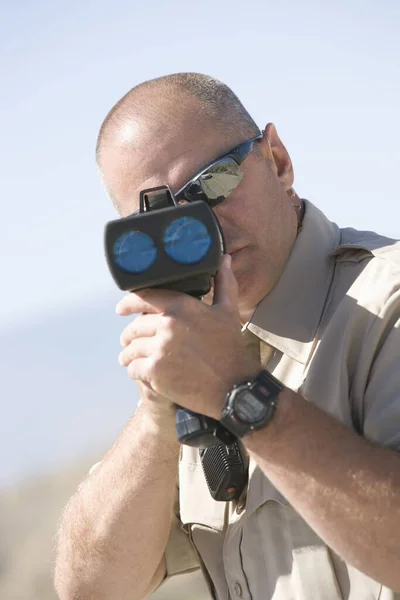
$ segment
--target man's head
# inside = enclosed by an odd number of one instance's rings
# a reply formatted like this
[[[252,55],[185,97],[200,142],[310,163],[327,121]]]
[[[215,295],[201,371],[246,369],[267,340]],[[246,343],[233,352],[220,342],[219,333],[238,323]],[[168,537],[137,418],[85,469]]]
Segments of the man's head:
[[[138,209],[140,190],[167,184],[176,192],[201,169],[239,144],[260,134],[258,128],[236,96],[228,87],[213,78],[198,74],[184,73],[167,76],[146,82],[134,88],[119,101],[107,116],[100,130],[96,151],[98,165],[104,184],[121,216],[127,216]],[[232,267],[239,286],[240,311],[243,318],[248,318],[258,302],[269,292],[281,274],[296,236],[297,220],[295,210],[288,194],[293,184],[293,170],[289,156],[277,134],[274,126],[270,124],[266,128],[262,139],[255,142],[253,150],[242,163],[244,177],[237,188],[214,209],[223,229],[228,251],[232,256]]]

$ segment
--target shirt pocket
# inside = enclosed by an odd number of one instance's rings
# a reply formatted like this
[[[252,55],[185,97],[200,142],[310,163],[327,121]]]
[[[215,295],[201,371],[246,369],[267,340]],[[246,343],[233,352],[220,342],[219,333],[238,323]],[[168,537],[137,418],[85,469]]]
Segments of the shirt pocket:
[[[376,600],[380,597],[381,585],[364,574],[347,564],[334,553],[295,510],[289,506],[286,516],[286,527],[292,547],[293,564],[292,575],[292,585],[296,592],[295,598],[301,600],[308,598],[314,598],[318,600]]]
[[[244,524],[242,550],[243,554],[243,567],[249,578],[256,582],[256,597],[261,596],[263,589],[267,588],[266,596],[272,600],[344,600],[337,579],[329,554],[329,550],[324,543],[290,505],[278,493],[267,499],[248,519]],[[357,600],[365,600],[361,597]]]
[[[280,492],[273,485],[257,466],[250,476],[246,513],[249,520],[244,526],[244,548],[246,555],[251,556],[251,546],[261,545],[262,551],[257,561],[253,554],[252,559],[244,557],[244,566],[254,579],[265,580],[270,596],[274,600],[343,600],[343,598],[330,556],[330,551],[323,541],[294,509]],[[254,563],[258,562],[258,570]]]

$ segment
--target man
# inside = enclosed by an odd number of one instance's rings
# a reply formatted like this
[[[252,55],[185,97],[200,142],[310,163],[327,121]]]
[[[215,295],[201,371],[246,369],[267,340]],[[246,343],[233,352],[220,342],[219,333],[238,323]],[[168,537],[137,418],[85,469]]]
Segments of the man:
[[[247,154],[237,169],[243,178],[225,199],[213,207],[225,235],[227,251],[217,276],[211,304],[177,292],[149,289],[124,297],[116,308],[119,315],[141,314],[122,331],[120,362],[138,383],[142,399],[138,409],[110,451],[88,477],[66,508],[59,533],[56,584],[60,599],[143,599],[166,578],[201,566],[214,598],[356,600],[400,598],[400,524],[400,281],[400,245],[375,234],[336,228],[312,203],[301,201],[293,190],[294,176],[290,158],[272,123],[261,133],[234,94],[224,84],[200,74],[177,74],[147,82],[131,90],[109,113],[100,131],[96,155],[102,178],[122,218],[137,210],[140,190],[166,184],[190,200],[190,181],[239,145]],[[235,384],[257,380],[266,377],[268,416],[237,432],[249,461],[249,483],[237,502],[215,502],[208,492],[197,449],[177,445],[174,406],[179,405],[219,420]],[[179,502],[174,507],[179,462]]]

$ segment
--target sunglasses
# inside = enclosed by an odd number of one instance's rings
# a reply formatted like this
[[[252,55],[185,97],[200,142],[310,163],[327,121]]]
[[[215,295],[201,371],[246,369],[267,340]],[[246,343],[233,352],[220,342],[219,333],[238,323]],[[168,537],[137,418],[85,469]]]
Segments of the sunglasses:
[[[193,177],[180,189],[174,194],[169,190],[171,204],[177,204],[181,201],[192,202],[198,200],[204,201],[212,208],[216,206],[226,198],[237,188],[243,177],[243,172],[240,166],[253,149],[254,142],[264,137],[262,133],[257,136],[246,141],[240,144],[204,168]],[[145,210],[145,206],[148,202],[144,200],[152,191],[156,197],[158,191],[163,190],[162,194],[162,199],[159,207],[165,206],[165,191],[166,185],[146,190],[140,191],[140,210],[135,211],[131,216],[136,216]]]
[[[237,188],[243,177],[243,172],[240,166],[253,149],[254,142],[262,138],[264,134],[261,134],[240,144],[219,158],[203,169],[193,177],[180,189],[174,194],[176,201],[185,200],[191,202],[198,200],[202,200],[208,203],[210,207],[215,207],[225,199]]]

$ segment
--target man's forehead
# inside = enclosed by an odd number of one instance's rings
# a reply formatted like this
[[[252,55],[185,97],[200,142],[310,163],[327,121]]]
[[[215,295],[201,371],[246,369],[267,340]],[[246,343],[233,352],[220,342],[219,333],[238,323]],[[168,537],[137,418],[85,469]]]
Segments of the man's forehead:
[[[130,214],[138,208],[140,190],[161,185],[169,185],[175,191],[179,188],[203,166],[221,154],[228,150],[229,143],[226,138],[212,126],[197,131],[177,131],[175,135],[169,130],[154,132],[147,131],[145,135],[138,136],[138,123],[133,122],[122,125],[119,135],[119,142],[106,150],[103,157],[103,168],[106,184],[110,188],[123,216]]]

